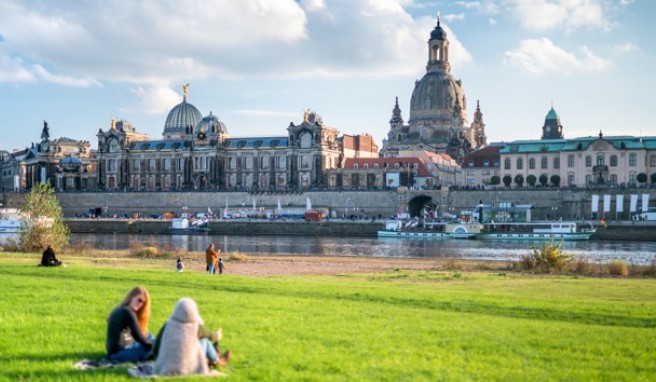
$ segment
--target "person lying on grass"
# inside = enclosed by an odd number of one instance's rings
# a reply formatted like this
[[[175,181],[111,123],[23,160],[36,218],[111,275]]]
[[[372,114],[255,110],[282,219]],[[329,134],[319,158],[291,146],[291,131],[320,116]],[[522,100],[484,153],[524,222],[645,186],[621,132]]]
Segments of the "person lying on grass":
[[[125,362],[138,362],[146,359],[151,349],[154,338],[148,330],[148,325],[151,305],[148,292],[142,285],[134,288],[129,292],[121,303],[111,312],[108,318],[106,348],[109,360],[116,363]]]
[[[212,338],[218,343],[222,336],[221,328],[212,334],[203,327],[203,321],[198,311],[198,307],[192,298],[181,298],[176,304],[173,312],[158,334],[153,353],[155,354],[155,365],[153,371],[154,375],[177,375],[210,374],[210,367],[226,366],[230,359],[230,351],[226,351],[223,355],[219,355],[211,342]]]

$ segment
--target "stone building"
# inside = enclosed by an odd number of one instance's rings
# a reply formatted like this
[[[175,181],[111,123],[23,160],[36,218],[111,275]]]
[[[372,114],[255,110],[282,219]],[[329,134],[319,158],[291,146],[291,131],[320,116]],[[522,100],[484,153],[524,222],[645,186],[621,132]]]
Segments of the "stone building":
[[[58,191],[69,191],[92,190],[96,188],[96,175],[95,160],[89,141],[79,141],[68,138],[50,139],[50,132],[48,124],[45,120],[41,135],[41,141],[37,143],[32,143],[31,147],[9,153],[7,152],[0,156],[0,167],[2,191],[15,191],[30,190],[34,184],[49,182]]]
[[[656,183],[656,137],[614,136],[606,136],[600,131],[597,136],[574,138],[563,138],[563,128],[557,113],[552,107],[545,118],[542,140],[521,140],[509,142],[499,151],[500,159],[500,175],[502,179],[507,176],[512,177],[512,185],[527,184],[529,177],[536,180],[536,184],[542,186],[601,187],[632,186],[639,185],[641,177],[647,183]]]
[[[466,155],[462,164],[463,178],[464,182],[460,185],[467,187],[477,187],[481,186],[494,185],[493,177],[498,177],[499,185],[501,180],[500,173],[500,156],[499,151],[504,147],[504,143],[493,143],[488,146],[479,150],[474,151]]]
[[[397,97],[390,122],[390,129],[383,143],[382,155],[386,157],[398,157],[400,151],[430,151],[438,153],[447,153],[460,164],[468,152],[487,146],[487,141],[482,114],[478,101],[473,123],[469,124],[467,116],[467,101],[461,80],[457,80],[452,76],[449,58],[449,42],[446,31],[441,27],[438,14],[437,23],[428,40],[428,61],[426,67],[426,73],[421,80],[416,80],[410,103],[410,116],[408,124],[404,123]]]
[[[289,123],[286,136],[231,137],[225,124],[215,115],[211,113],[204,117],[195,106],[187,102],[187,85],[185,85],[183,101],[169,112],[164,127],[162,139],[154,140],[143,134],[138,133],[130,123],[125,121],[112,121],[111,129],[98,131],[98,149],[97,154],[99,188],[107,190],[119,189],[126,190],[274,190],[322,188],[326,186],[325,170],[338,167],[343,156],[339,143],[338,130],[325,124],[318,114],[309,110],[304,111],[303,120],[300,124]]]

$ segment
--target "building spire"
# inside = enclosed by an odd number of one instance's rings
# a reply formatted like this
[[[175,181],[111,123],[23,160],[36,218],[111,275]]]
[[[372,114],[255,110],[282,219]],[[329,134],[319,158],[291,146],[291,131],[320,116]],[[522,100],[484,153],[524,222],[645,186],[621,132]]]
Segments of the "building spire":
[[[440,26],[440,13],[438,9],[437,13],[437,17],[436,15],[437,21],[437,26]]]
[[[183,89],[183,92],[184,96],[183,101],[185,101],[186,103],[188,93],[189,83],[182,85]]]

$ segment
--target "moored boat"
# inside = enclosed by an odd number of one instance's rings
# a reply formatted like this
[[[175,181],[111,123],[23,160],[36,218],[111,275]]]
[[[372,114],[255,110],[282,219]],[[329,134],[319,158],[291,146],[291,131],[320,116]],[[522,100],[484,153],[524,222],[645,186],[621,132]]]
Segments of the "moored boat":
[[[20,214],[17,209],[1,208],[0,211],[0,233],[16,233],[20,232],[22,224]]]
[[[418,220],[412,220],[405,222],[401,220],[388,220],[384,229],[377,232],[378,237],[414,238],[417,239],[440,239],[444,238],[465,239],[469,239],[481,232],[481,225],[476,223],[454,222],[438,222],[422,223]]]
[[[209,230],[209,224],[208,219],[201,219],[191,220],[187,218],[175,218],[171,220],[171,227],[169,231],[172,234],[182,234],[186,235],[195,234],[207,234]]]
[[[581,241],[588,240],[596,231],[591,222],[557,221],[531,221],[531,215],[532,205],[518,205],[511,203],[500,203],[496,205],[477,205],[474,214],[483,224],[483,230],[476,235],[476,239],[489,240],[545,240],[554,239],[568,241]]]

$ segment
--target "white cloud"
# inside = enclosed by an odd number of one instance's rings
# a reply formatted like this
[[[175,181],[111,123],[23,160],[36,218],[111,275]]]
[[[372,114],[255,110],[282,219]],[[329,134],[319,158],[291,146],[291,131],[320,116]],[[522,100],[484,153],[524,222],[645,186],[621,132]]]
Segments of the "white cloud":
[[[309,12],[316,11],[323,9],[326,7],[325,1],[323,0],[302,0],[300,3],[302,8]]]
[[[22,60],[19,58],[12,58],[4,55],[0,55],[0,82],[33,82],[36,80],[33,75],[28,69],[24,68]]]
[[[624,53],[628,53],[640,51],[641,50],[639,46],[635,44],[630,42],[627,42],[622,44],[616,45],[612,48],[617,52]]]
[[[79,87],[100,86],[100,83],[96,80],[88,77],[84,78],[75,78],[67,76],[54,74],[50,72],[45,68],[39,64],[35,64],[32,69],[34,74],[39,78],[47,82],[53,83],[61,85],[75,87]]]
[[[490,26],[494,26],[498,23],[497,22],[494,18],[490,18],[489,17],[488,22]]]
[[[464,13],[461,13],[457,14],[447,14],[443,16],[443,19],[449,22],[456,21],[461,21],[465,19],[465,15]]]
[[[609,61],[597,56],[586,47],[581,47],[581,53],[578,57],[574,54],[567,51],[553,44],[553,42],[546,38],[532,39],[521,41],[519,47],[514,50],[505,52],[504,57],[504,64],[510,67],[515,67],[528,74],[537,75],[549,72],[554,72],[567,74],[571,74],[577,72],[600,72],[605,70],[611,65]]]
[[[620,4],[623,6],[625,6],[629,5],[635,1],[636,0],[620,0]]]
[[[567,32],[582,27],[586,27],[592,29],[606,29],[608,23],[604,15],[603,0],[506,0],[506,3],[509,7],[514,17],[524,29],[535,31],[545,31],[558,28],[564,28]]]
[[[143,111],[147,113],[166,113],[175,105],[182,101],[181,95],[176,92],[167,86],[140,87],[142,86],[132,89],[132,93],[139,99],[137,105],[128,107],[121,108],[121,112],[130,112]]]
[[[477,11],[481,13],[490,15],[499,13],[500,10],[498,5],[496,4],[494,0],[487,0],[483,1],[455,1],[456,5],[469,9]]]

